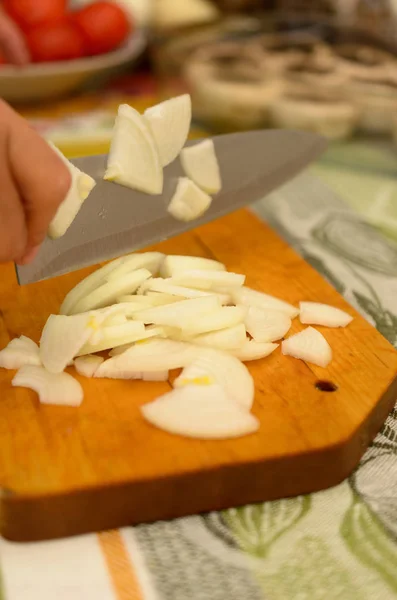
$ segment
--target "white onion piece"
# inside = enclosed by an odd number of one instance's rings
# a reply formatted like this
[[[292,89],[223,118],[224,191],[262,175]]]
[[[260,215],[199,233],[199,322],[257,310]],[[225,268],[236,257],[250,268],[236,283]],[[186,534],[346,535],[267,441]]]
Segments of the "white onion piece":
[[[129,302],[134,305],[139,305],[141,311],[145,308],[149,308],[157,306],[160,306],[177,302],[181,300],[181,297],[170,296],[167,294],[154,294],[146,293],[146,295],[132,295],[134,294],[120,296],[117,301],[123,304]],[[154,281],[152,279],[147,281]]]
[[[226,271],[226,267],[221,263],[211,259],[198,257],[174,255],[169,255],[165,257],[160,269],[160,276],[166,278],[171,277],[184,272],[193,270]]]
[[[216,291],[220,288],[237,288],[243,286],[245,279],[245,275],[229,272],[198,270],[191,270],[173,276],[173,282],[178,285],[206,290],[212,290]]]
[[[149,372],[151,371],[142,373],[142,377],[143,381],[154,382],[163,382],[168,381],[169,376],[169,372],[170,371],[166,370],[165,371]]]
[[[58,315],[50,315],[42,332],[40,343],[40,358],[43,365],[50,373],[58,373],[62,372],[79,351],[100,328],[107,313],[92,315],[87,313],[72,316]]]
[[[332,351],[327,341],[321,333],[312,327],[309,327],[299,333],[294,335],[282,342],[282,351],[283,355],[287,355],[325,368],[332,360]]]
[[[5,348],[0,351],[0,367],[11,370],[20,368],[25,365],[33,365],[40,366],[41,362],[38,345],[29,338],[20,335],[20,338],[15,338],[9,342],[9,343]]]
[[[60,314],[67,315],[74,314],[78,311],[74,310],[75,305],[85,296],[102,284],[108,274],[120,264],[122,263],[125,257],[119,257],[90,274],[76,285],[66,296],[60,308]]]
[[[299,313],[299,309],[275,297],[252,289],[247,287],[243,287],[232,291],[232,297],[236,305],[237,304],[241,304],[267,310],[268,309],[278,311],[284,313],[292,319],[296,317]]]
[[[241,407],[229,397],[223,388],[217,384],[205,387],[192,385],[171,391],[158,399],[141,407],[142,415],[148,422],[157,427],[172,434],[176,434],[191,438],[210,439],[220,439],[241,437],[256,432],[259,427],[259,421],[251,414]]]
[[[106,321],[104,324],[105,327],[108,327],[118,325],[122,325],[126,323],[127,323],[127,319],[126,315],[122,314],[115,314],[117,315],[110,316]]]
[[[123,262],[109,273],[106,278],[108,282],[122,277],[132,271],[135,271],[139,269],[145,269],[149,271],[153,277],[158,274],[162,262],[164,258],[164,254],[157,252],[146,252],[148,253],[137,254],[133,254],[126,256]]]
[[[225,352],[209,349],[201,351],[194,361],[184,369],[178,378],[174,381],[173,386],[179,388],[188,385],[197,385],[206,386],[216,384],[220,385],[226,392],[226,393],[245,409],[250,410],[253,404],[255,391],[254,386],[254,381],[245,365],[238,359]]]
[[[275,351],[279,344],[269,343],[257,342],[253,340],[247,340],[243,346],[237,350],[233,350],[229,351],[235,357],[244,362],[247,361],[257,360],[265,358]]]
[[[189,94],[185,94],[170,99],[147,109],[144,113],[144,117],[150,128],[158,149],[161,165],[164,167],[171,163],[179,154],[186,142],[190,128],[192,112],[191,109],[191,99]]]
[[[142,343],[136,344],[121,354],[113,357],[105,361],[99,368],[95,375],[97,377],[121,379],[128,378],[129,372],[146,372],[153,371],[155,372],[183,368],[192,362],[200,350],[198,347],[191,344],[170,340],[156,338]]]
[[[147,279],[151,277],[151,273],[146,269],[139,269],[129,273],[118,279],[106,282],[83,298],[75,305],[75,312],[82,313],[95,309],[108,306],[116,302],[117,298],[121,295],[134,292]]]
[[[211,139],[207,139],[192,146],[187,147],[182,150],[180,156],[181,163],[185,173],[191,179],[202,189],[209,194],[215,194],[219,192],[222,186],[219,164],[216,156],[214,144]]]
[[[126,104],[121,104],[119,108],[114,127],[108,161],[104,179],[108,181],[112,181],[124,186],[150,194],[161,194],[163,187],[163,172],[157,147],[146,121],[140,113]]]
[[[229,307],[222,307],[215,311],[205,315],[198,315],[194,322],[191,318],[186,322],[182,318],[179,325],[182,330],[183,335],[190,337],[213,331],[223,330],[237,325],[244,322],[247,312],[246,307],[235,307],[233,306]]]
[[[302,324],[317,325],[329,327],[345,327],[354,319],[349,314],[335,307],[320,303],[312,302],[300,302],[300,320]]]
[[[50,145],[62,160],[69,170],[71,177],[71,185],[65,198],[58,208],[56,213],[49,226],[48,232],[48,236],[53,239],[63,236],[74,220],[82,205],[92,191],[96,184],[95,180],[87,174],[83,172],[70,162],[66,158],[50,141]]]
[[[146,339],[151,337],[155,337],[155,333],[146,331],[143,323],[135,321],[129,321],[124,324],[105,327],[101,330],[101,336],[94,341],[90,340],[81,347],[77,354],[79,356],[104,351],[119,346]]]
[[[262,309],[254,307],[249,307],[245,321],[246,330],[256,342],[265,342],[267,343],[279,340],[288,332],[291,327],[291,319],[284,313],[273,310]]]
[[[198,218],[204,214],[209,208],[212,202],[211,196],[198,187],[193,181],[186,177],[181,177],[178,180],[175,192],[166,210],[176,219],[184,222],[188,222]]]
[[[194,298],[212,295],[217,296],[222,304],[228,304],[231,300],[230,294],[222,294],[217,292],[205,291],[181,286],[173,284],[173,278],[166,279],[160,278],[153,278],[147,281],[146,292],[151,291],[157,292],[161,294],[166,294],[166,298],[174,296],[178,296],[182,298]]]
[[[91,379],[102,362],[104,362],[104,358],[99,356],[93,355],[88,355],[79,357],[74,360],[74,366],[78,374]]]
[[[82,387],[79,382],[67,373],[49,373],[44,367],[29,365],[25,365],[17,372],[12,381],[12,386],[32,389],[39,395],[39,399],[42,404],[71,406],[76,407],[81,405],[84,396]]]
[[[221,350],[231,350],[240,348],[246,343],[246,330],[244,324],[240,324],[233,327],[218,331],[202,334],[191,339],[192,343]]]
[[[175,304],[160,306],[148,309],[135,313],[135,318],[147,324],[167,325],[175,327],[178,327],[181,320],[185,321],[190,318],[193,320],[199,316],[213,311],[220,307],[220,303],[218,298],[214,296],[206,296],[206,297],[183,300]]]

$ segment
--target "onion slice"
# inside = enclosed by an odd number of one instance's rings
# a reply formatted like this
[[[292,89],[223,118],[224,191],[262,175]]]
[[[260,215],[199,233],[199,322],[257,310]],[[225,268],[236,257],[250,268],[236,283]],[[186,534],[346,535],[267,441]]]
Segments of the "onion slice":
[[[347,313],[335,307],[320,303],[312,302],[300,302],[300,320],[302,324],[326,326],[327,327],[346,327],[353,319],[353,317]]]
[[[226,271],[226,266],[217,261],[211,259],[199,257],[175,255],[169,255],[165,257],[160,269],[160,276],[164,278],[173,277],[186,271],[198,270],[203,271]]]
[[[253,379],[245,365],[238,359],[225,352],[209,349],[207,350],[202,350],[191,364],[187,366],[173,384],[176,389],[185,386],[199,385],[204,386],[216,384],[222,387],[227,393],[232,398],[245,409],[250,410],[252,407],[255,392]]]
[[[184,148],[181,152],[180,158],[182,166],[186,175],[198,185],[201,189],[210,194],[215,194],[219,192],[222,186],[219,164],[216,156],[214,144],[210,138],[191,146]]]
[[[147,109],[144,113],[144,117],[150,129],[156,143],[159,154],[161,165],[164,167],[171,163],[179,154],[186,142],[190,128],[192,112],[190,94],[185,94],[170,99]]]
[[[210,439],[220,439],[241,437],[256,432],[259,427],[259,421],[251,414],[240,406],[230,398],[222,387],[218,385],[213,385],[205,387],[191,385],[179,389],[175,389],[154,401],[143,406],[141,410],[144,418],[153,425],[172,434],[176,434],[191,438]]]
[[[327,341],[321,333],[312,327],[309,327],[301,332],[290,337],[282,342],[282,351],[283,355],[287,355],[321,367],[325,367],[332,361],[332,351]]]
[[[126,103],[119,106],[113,133],[106,172],[104,179],[150,194],[161,194],[163,187],[163,172],[157,147],[146,121],[141,114]]]
[[[279,340],[288,332],[291,327],[291,319],[284,313],[273,310],[262,309],[255,307],[249,307],[245,321],[246,330],[256,342],[265,342],[267,343]]]
[[[244,285],[245,279],[245,275],[229,272],[198,270],[190,270],[173,276],[173,282],[178,285],[206,290],[211,290],[216,291],[220,289],[222,291],[229,288],[238,288]]]
[[[92,378],[100,365],[104,362],[104,358],[100,356],[92,355],[87,355],[79,357],[74,360],[74,366],[78,374],[88,378]]]
[[[15,338],[9,342],[7,346],[0,351],[0,367],[10,370],[19,369],[25,365],[33,365],[40,366],[41,362],[38,345],[29,338],[25,336],[20,336],[19,338]]]
[[[204,214],[209,208],[212,202],[212,197],[202,190],[191,180],[185,177],[179,178],[175,192],[166,210],[176,219],[181,221],[188,222],[198,218]]]
[[[246,343],[246,330],[244,324],[240,324],[229,328],[217,331],[213,331],[208,333],[202,334],[191,339],[192,343],[202,346],[206,346],[212,348],[224,350],[232,350],[241,348]]]
[[[191,318],[186,322],[181,319],[179,326],[182,330],[183,335],[189,337],[196,336],[201,334],[230,328],[243,323],[246,316],[247,311],[246,307],[225,306],[227,307],[222,307],[215,311],[205,315],[198,315],[194,322]]]
[[[269,343],[257,342],[253,340],[247,340],[244,345],[240,348],[236,350],[231,350],[230,353],[237,358],[243,362],[262,359],[265,358],[274,352],[279,345],[274,343]]]
[[[164,254],[157,252],[148,252],[146,253],[136,253],[126,256],[123,262],[109,273],[106,277],[107,281],[115,280],[131,272],[140,269],[145,269],[149,271],[152,276],[156,276],[159,272],[161,264],[164,258]]]
[[[135,318],[147,324],[166,325],[175,327],[179,327],[180,322],[190,319],[194,319],[201,315],[209,313],[220,307],[219,299],[215,296],[207,296],[205,297],[195,298],[181,301],[177,303],[148,309],[135,313]]]
[[[215,295],[220,300],[221,304],[228,304],[231,302],[231,298],[230,294],[223,294],[216,292],[200,290],[183,286],[175,285],[172,278],[167,279],[159,278],[153,278],[144,283],[145,293],[149,291],[157,292],[162,295],[167,299],[173,296],[178,296],[181,298],[194,298],[203,297],[211,295]],[[149,297],[153,298],[153,295]]]
[[[273,296],[252,289],[247,287],[243,287],[239,289],[233,290],[232,295],[235,304],[241,304],[258,308],[278,311],[284,313],[292,319],[296,317],[299,313],[299,309]]]
[[[39,399],[42,404],[61,405],[77,407],[81,405],[84,396],[82,387],[79,382],[67,373],[49,373],[44,367],[29,365],[25,365],[17,372],[12,381],[13,387],[20,387],[32,389],[39,395]]]

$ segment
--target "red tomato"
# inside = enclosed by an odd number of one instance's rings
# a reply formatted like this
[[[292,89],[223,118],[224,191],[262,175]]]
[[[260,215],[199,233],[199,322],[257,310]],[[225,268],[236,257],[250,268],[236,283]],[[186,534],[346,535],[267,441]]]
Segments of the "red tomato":
[[[66,21],[42,26],[34,29],[27,33],[26,39],[31,56],[33,62],[48,62],[70,60],[80,58],[85,55],[85,44],[84,39],[78,28]]]
[[[0,51],[0,66],[2,66],[8,63],[8,62],[5,56]]]
[[[131,24],[126,14],[122,8],[113,2],[103,1],[97,1],[75,12],[73,17],[74,21],[85,37],[88,51],[91,55],[106,53],[116,48],[122,44],[128,36],[132,28]]]
[[[26,31],[32,28],[40,25],[57,21],[65,17],[67,5],[67,0],[4,0],[3,4],[5,9],[21,28]]]

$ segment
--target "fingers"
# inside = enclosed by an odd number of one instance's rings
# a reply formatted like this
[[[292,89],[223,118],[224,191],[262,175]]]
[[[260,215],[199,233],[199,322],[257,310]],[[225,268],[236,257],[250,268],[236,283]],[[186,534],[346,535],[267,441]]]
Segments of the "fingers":
[[[0,7],[0,47],[9,62],[13,64],[22,65],[29,63],[30,59],[29,52],[22,34],[17,26]]]
[[[25,262],[32,259],[46,236],[48,227],[58,208],[65,198],[71,186],[71,177],[68,169],[62,160],[46,142],[18,115],[5,104],[0,101],[0,125],[7,130],[7,143],[6,147],[7,161],[0,172],[1,210],[8,213],[9,227],[15,226],[15,231],[6,234],[10,239],[7,243],[8,250],[3,250],[2,260],[18,260]],[[11,181],[13,188],[3,186],[3,177]],[[24,224],[22,236],[20,220],[21,210],[23,215]],[[3,171],[8,169],[9,173]]]
[[[8,136],[7,127],[0,123],[0,263],[20,259],[23,255],[25,251],[27,243],[27,230],[23,205],[20,200],[19,193],[11,174],[7,149],[8,145]]]

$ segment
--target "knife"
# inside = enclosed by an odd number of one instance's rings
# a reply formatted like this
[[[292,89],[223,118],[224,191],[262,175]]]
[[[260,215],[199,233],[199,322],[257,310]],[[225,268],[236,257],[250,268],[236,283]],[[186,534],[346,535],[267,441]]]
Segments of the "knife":
[[[167,239],[204,224],[259,200],[298,174],[325,150],[327,144],[323,137],[300,131],[278,130],[263,130],[217,136],[213,139],[222,177],[222,189],[214,198],[209,210],[198,219],[186,223],[174,219],[166,210],[176,188],[177,178],[185,175],[178,159],[164,169],[164,189],[161,195],[153,196],[102,180],[107,160],[105,155],[79,158],[70,161],[98,182],[65,235],[57,240],[46,239],[33,263],[23,266],[15,265],[19,284],[23,285],[56,276],[128,253]],[[197,141],[188,141],[188,145],[194,145]]]

